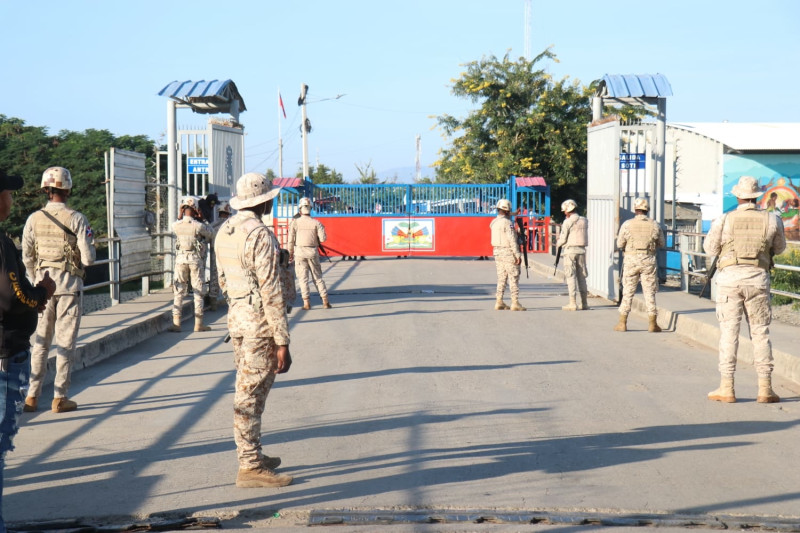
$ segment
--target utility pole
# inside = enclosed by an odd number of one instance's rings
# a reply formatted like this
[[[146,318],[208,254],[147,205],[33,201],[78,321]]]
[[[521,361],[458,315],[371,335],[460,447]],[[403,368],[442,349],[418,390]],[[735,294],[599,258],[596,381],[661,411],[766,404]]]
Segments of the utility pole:
[[[279,164],[278,177],[283,177],[283,147],[281,129],[281,123],[283,111],[282,101],[279,87],[278,89],[279,101],[280,103],[278,111],[278,118],[279,140]]]
[[[416,136],[416,159],[415,163],[416,169],[416,180],[418,183],[421,179],[421,137],[418,133]]]
[[[303,150],[303,175],[305,179],[309,177],[308,153],[307,132],[308,134],[306,107],[306,99],[308,87],[306,84],[301,84],[301,94],[298,103],[301,107],[302,115],[302,122],[301,126]]]

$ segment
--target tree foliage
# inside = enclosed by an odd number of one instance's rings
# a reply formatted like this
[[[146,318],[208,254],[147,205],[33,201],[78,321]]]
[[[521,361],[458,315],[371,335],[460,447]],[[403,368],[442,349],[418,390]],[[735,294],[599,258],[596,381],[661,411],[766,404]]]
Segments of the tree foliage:
[[[27,126],[23,120],[0,114],[0,167],[9,174],[22,176],[24,183],[23,188],[14,193],[14,207],[9,218],[3,225],[3,229],[14,236],[20,236],[28,215],[44,206],[47,200],[40,187],[42,172],[50,166],[62,166],[70,170],[73,177],[73,189],[68,203],[71,207],[85,214],[98,237],[107,236],[105,172],[105,152],[112,147],[143,153],[148,157],[148,169],[154,168],[155,143],[144,135],[116,137],[107,130],[88,129],[84,132],[62,130],[56,135],[49,135],[46,127]]]
[[[436,163],[437,181],[449,183],[505,183],[511,175],[544,177],[550,185],[555,206],[560,203],[559,198],[571,196],[584,205],[586,167],[587,125],[591,120],[590,89],[568,78],[557,81],[538,65],[544,60],[557,60],[555,55],[548,49],[531,60],[521,59],[512,62],[507,53],[501,60],[493,56],[466,64],[466,70],[454,83],[451,93],[479,105],[464,119],[442,114],[437,120],[451,144],[441,151],[441,158]]]
[[[313,182],[315,184],[343,184],[344,182],[343,175],[334,169],[330,168],[323,164],[320,164],[315,167],[309,167],[309,177]],[[303,174],[302,167],[296,172],[296,177],[302,178]]]

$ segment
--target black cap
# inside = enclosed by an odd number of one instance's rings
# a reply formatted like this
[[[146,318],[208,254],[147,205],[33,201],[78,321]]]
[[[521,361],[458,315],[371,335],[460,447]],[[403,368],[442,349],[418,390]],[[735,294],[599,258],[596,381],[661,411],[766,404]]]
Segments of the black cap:
[[[16,190],[20,189],[23,185],[23,181],[21,177],[8,175],[5,170],[0,169],[0,191],[7,190]]]

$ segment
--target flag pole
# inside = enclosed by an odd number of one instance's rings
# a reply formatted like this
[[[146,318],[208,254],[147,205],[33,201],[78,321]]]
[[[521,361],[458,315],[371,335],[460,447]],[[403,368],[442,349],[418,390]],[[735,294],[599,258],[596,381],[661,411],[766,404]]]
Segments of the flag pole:
[[[278,178],[283,177],[283,163],[282,148],[283,150],[281,131],[281,119],[282,109],[280,105],[278,107],[278,127],[279,157],[279,161]],[[278,88],[279,103],[281,99],[280,89]]]

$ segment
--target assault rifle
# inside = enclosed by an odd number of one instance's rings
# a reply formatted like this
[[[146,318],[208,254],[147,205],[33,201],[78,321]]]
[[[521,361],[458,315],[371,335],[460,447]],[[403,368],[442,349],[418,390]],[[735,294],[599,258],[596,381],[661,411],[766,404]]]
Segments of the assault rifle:
[[[702,298],[705,292],[707,287],[709,287],[711,281],[717,270],[717,263],[720,256],[715,256],[706,274],[706,279],[704,284],[699,294],[699,297]]]
[[[557,272],[557,268],[560,260],[563,246],[558,246],[557,249],[554,266],[554,273],[553,275],[555,276]]]
[[[325,248],[322,244],[323,243],[319,243],[318,246],[319,249],[322,253],[328,260],[329,262],[333,262],[332,261],[329,256],[326,249]]]
[[[526,278],[529,278],[529,265],[527,247],[527,238],[525,232],[524,224],[522,218],[518,217],[516,219],[517,226],[519,227],[519,232],[517,236],[518,245],[522,246],[523,255],[525,268],[526,268]]]
[[[618,295],[616,304],[618,308],[621,304],[623,297],[623,280],[624,258],[624,251],[620,250],[618,257],[619,270],[618,279]]]

